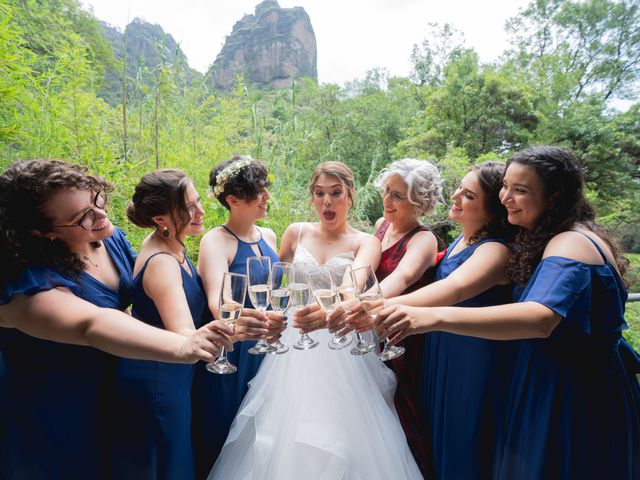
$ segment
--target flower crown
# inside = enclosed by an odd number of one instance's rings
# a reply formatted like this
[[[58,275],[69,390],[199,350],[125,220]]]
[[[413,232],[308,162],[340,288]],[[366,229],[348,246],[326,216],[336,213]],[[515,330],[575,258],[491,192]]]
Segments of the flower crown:
[[[224,192],[225,184],[231,179],[237,175],[241,170],[250,165],[253,159],[248,155],[242,155],[239,160],[233,162],[224,168],[216,175],[215,186],[212,192],[214,197],[218,197]]]

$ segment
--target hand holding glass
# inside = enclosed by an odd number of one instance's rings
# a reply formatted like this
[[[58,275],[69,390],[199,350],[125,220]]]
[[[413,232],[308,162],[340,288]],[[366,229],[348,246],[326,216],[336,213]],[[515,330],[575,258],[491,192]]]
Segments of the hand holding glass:
[[[375,319],[376,313],[381,309],[383,296],[378,282],[374,272],[370,265],[355,270],[355,275],[360,278],[358,293],[358,297],[362,303],[362,307],[369,315]],[[396,358],[404,354],[405,350],[403,346],[393,346],[389,345],[388,337],[384,339],[384,350],[379,355],[380,360],[387,361]]]
[[[249,294],[250,300],[255,309],[262,311],[266,311],[270,303],[272,290],[271,283],[271,261],[270,257],[262,256],[254,256],[247,258],[247,270]],[[264,339],[260,339],[254,346],[247,351],[253,354],[276,353],[277,347],[273,345],[269,345]]]
[[[231,328],[235,328],[236,322],[241,315],[242,309],[245,299],[247,288],[247,276],[242,274],[224,272],[222,285],[218,305],[218,313],[221,321]],[[237,367],[228,361],[224,347],[222,347],[220,356],[216,361],[206,364],[206,369],[210,372],[220,374],[229,374],[237,371]]]
[[[331,267],[329,271],[333,288],[337,295],[338,303],[347,303],[355,298],[355,290],[350,272],[350,265],[339,265],[341,266]],[[329,348],[336,350],[344,348],[352,343],[352,336],[348,335],[340,336],[338,332],[335,332],[334,335],[328,344]],[[326,311],[329,313],[330,309]]]
[[[291,296],[290,287],[292,280],[292,264],[284,262],[274,262],[272,266],[271,275],[271,305],[273,310],[277,312],[285,312],[289,305]],[[279,339],[273,344],[277,349],[274,353],[281,354],[287,352],[290,348],[283,343]]]
[[[293,281],[290,285],[291,299],[291,305],[297,307],[305,307],[309,302],[310,293],[309,276],[306,270],[310,267],[306,265],[294,265],[292,269],[292,275]],[[307,334],[303,333],[297,342],[292,346],[296,349],[301,350],[307,350],[316,347],[319,343],[318,341],[313,339]]]

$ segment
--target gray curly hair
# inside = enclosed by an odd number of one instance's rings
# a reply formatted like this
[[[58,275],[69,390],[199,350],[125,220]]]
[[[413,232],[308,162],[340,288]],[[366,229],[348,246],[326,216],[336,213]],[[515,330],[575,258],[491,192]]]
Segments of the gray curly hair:
[[[374,182],[375,187],[382,191],[386,183],[391,176],[396,175],[400,177],[406,184],[408,188],[407,192],[409,201],[413,207],[413,213],[416,218],[433,213],[438,203],[442,201],[442,178],[438,169],[434,164],[426,160],[406,158],[397,160],[382,170]]]

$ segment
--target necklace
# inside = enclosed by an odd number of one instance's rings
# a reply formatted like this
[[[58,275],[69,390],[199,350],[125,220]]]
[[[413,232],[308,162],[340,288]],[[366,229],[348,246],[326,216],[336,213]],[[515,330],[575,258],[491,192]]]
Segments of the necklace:
[[[395,231],[396,235],[392,235],[390,227],[385,233],[385,235],[383,238],[383,242],[386,242],[388,244],[393,244],[402,238],[408,233],[414,230],[417,226],[414,225],[414,226],[399,233]],[[418,226],[420,225],[419,223]]]

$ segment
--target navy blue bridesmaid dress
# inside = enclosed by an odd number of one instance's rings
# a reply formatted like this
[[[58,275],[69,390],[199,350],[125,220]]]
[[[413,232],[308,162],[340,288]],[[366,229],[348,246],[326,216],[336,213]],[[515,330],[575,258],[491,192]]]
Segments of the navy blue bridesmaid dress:
[[[201,479],[206,478],[214,464],[224,444],[232,423],[248,389],[248,384],[256,374],[264,356],[249,354],[248,350],[255,345],[256,341],[243,341],[234,343],[234,351],[227,354],[229,361],[238,367],[237,373],[221,375],[208,372],[204,361],[196,364],[192,397],[193,405],[193,421],[194,445],[196,456],[196,478]],[[237,253],[229,267],[229,272],[246,274],[246,259],[257,255],[251,246],[256,245],[261,255],[270,257],[272,263],[279,261],[278,256],[262,237],[256,242],[243,242],[234,233],[227,229],[238,241]],[[244,307],[253,308],[248,295]]]
[[[165,479],[186,480],[195,479],[194,456],[191,438],[191,393],[194,365],[178,364],[144,360],[122,359],[116,375],[114,410],[115,416],[112,477],[121,480],[131,479],[136,480]],[[195,327],[199,328],[210,315],[201,279],[191,261],[186,257],[189,272],[181,268],[182,284]],[[159,252],[149,257],[134,279],[132,292],[133,316],[155,327],[164,328],[164,324],[152,299],[144,292],[143,275],[151,258],[165,252]]]
[[[422,396],[426,421],[427,434],[431,437],[436,479],[485,479],[492,478],[498,427],[504,415],[504,406],[517,342],[495,341],[444,332],[430,332],[425,335],[422,380]],[[436,281],[447,277],[470,257],[480,245],[489,242],[502,242],[496,239],[485,239],[470,245],[455,255],[450,254],[462,239],[460,235],[449,247],[436,272]],[[495,286],[476,296],[456,305],[464,307],[480,307],[512,303],[512,285]]]
[[[519,302],[536,302],[546,306],[563,318],[548,338],[522,341],[519,348],[508,405],[507,426],[502,448],[498,453],[497,479],[607,479],[628,480],[640,478],[640,388],[635,375],[640,373],[640,358],[620,335],[627,326],[623,316],[627,292],[616,270],[608,261],[598,246],[594,243],[606,263],[602,265],[588,264],[562,257],[552,256],[541,261],[519,298]]]
[[[0,345],[6,362],[4,404],[0,414],[6,429],[0,443],[0,478],[16,478],[58,480],[108,478],[110,435],[111,430],[108,419],[110,394],[117,361],[115,357],[91,347],[72,345],[37,339],[13,329],[0,329]],[[103,242],[120,274],[119,288],[115,291],[85,272],[75,276],[45,267],[28,268],[17,282],[5,285],[0,294],[0,303],[9,303],[14,295],[31,295],[57,287],[66,287],[75,295],[98,306],[123,310],[130,305],[131,274],[136,257],[123,233],[117,228],[112,236]]]

